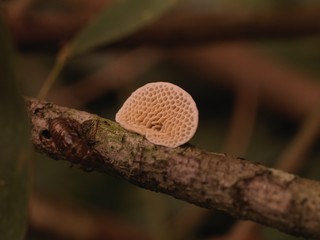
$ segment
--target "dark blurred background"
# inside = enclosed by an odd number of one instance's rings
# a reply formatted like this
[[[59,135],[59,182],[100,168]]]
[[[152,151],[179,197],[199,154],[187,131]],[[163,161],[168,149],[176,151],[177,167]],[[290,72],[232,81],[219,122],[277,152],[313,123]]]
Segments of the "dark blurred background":
[[[320,6],[319,1],[235,0],[181,0],[172,7],[166,9],[152,21],[117,38],[96,46],[89,51],[72,56],[65,62],[46,98],[57,104],[87,111],[114,120],[115,114],[132,91],[148,82],[167,81],[178,85],[190,93],[197,104],[200,116],[199,128],[190,143],[209,151],[223,152],[296,173],[307,178],[320,180],[320,156],[318,136],[320,123],[320,89],[319,80],[320,72]],[[247,240],[274,239],[296,239],[272,229],[248,222],[239,221],[222,212],[205,210],[165,195],[138,188],[120,179],[96,173],[86,173],[62,161],[56,161],[35,153],[34,160],[33,183],[30,201],[29,227],[26,239],[34,240],[47,239],[239,239]],[[113,8],[113,0],[59,0],[7,0],[1,2],[3,15],[13,37],[16,48],[19,82],[24,95],[37,96],[56,60],[57,54],[106,8]],[[109,33],[121,26],[127,21],[118,20],[96,31]],[[153,13],[146,10],[144,16],[147,20]],[[124,9],[130,16],[130,9]],[[93,31],[91,41],[96,36]],[[142,0],[135,3],[144,4]]]

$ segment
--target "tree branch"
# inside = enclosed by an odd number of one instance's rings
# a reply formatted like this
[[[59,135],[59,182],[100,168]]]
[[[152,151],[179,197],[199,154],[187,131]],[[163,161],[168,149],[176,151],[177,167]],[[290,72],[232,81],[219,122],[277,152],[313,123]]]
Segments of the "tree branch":
[[[225,211],[238,218],[249,219],[297,236],[320,238],[320,182],[309,180],[278,170],[266,167],[240,158],[236,158],[223,154],[207,152],[192,146],[186,145],[173,149],[155,145],[146,140],[143,136],[127,131],[112,121],[84,112],[57,106],[48,102],[31,99],[26,99],[27,107],[32,123],[32,140],[36,150],[55,159],[68,159],[85,170],[89,169],[109,174],[114,174],[134,184],[153,191],[164,193],[209,209],[216,208]],[[71,131],[79,136],[69,148],[78,147],[77,151],[73,152],[60,146]],[[52,120],[59,117],[61,121],[61,128],[57,132],[50,124]],[[77,124],[81,124],[80,130],[76,130]],[[63,128],[63,124],[69,127]]]

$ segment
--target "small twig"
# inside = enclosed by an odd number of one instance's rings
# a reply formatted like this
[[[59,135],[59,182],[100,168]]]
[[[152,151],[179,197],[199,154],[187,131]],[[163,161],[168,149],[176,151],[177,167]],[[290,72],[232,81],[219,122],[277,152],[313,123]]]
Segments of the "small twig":
[[[41,99],[45,99],[54,83],[56,79],[62,70],[65,64],[71,50],[71,47],[68,45],[64,46],[59,52],[55,62],[54,65],[49,73],[47,78],[43,84],[38,94],[38,98]]]
[[[137,185],[151,190],[164,193],[200,206],[211,209],[216,208],[227,212],[239,218],[252,220],[298,236],[311,237],[320,237],[320,182],[304,179],[297,176],[248,161],[223,154],[207,152],[188,145],[176,148],[168,148],[152,144],[142,136],[135,133],[129,132],[113,122],[88,113],[57,106],[47,102],[28,98],[26,101],[32,124],[32,140],[36,150],[55,159],[70,159],[73,163],[77,156],[79,166],[85,170],[89,169],[109,174],[112,173]],[[58,117],[64,119],[69,123],[76,122],[81,125],[82,133],[75,143],[86,150],[84,156],[81,151],[72,152],[67,149],[60,149],[55,145],[60,141],[65,141],[64,137],[69,135],[69,130],[76,126],[71,125],[64,131],[59,130],[52,133],[48,126],[51,120]]]
[[[228,131],[224,145],[223,151],[235,155],[240,156],[244,156],[249,146],[254,127],[258,105],[259,99],[259,89],[255,83],[248,83],[244,82],[239,82],[239,86],[235,90],[235,104]]]

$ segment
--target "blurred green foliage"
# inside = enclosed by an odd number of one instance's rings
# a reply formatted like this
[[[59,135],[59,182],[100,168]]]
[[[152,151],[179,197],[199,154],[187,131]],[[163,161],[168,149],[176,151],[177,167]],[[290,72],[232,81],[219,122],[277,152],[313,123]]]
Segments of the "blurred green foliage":
[[[13,49],[10,41],[8,32],[0,18],[0,94],[1,98],[0,105],[0,128],[1,130],[0,145],[1,156],[0,161],[0,239],[7,240],[24,239],[26,227],[27,213],[27,167],[30,160],[29,156],[29,130],[26,118],[25,109],[21,97],[18,93],[15,76]]]

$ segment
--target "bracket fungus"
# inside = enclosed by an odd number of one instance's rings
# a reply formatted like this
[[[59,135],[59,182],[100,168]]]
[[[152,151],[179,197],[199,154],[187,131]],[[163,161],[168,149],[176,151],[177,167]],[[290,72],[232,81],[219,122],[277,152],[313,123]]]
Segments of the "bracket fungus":
[[[189,141],[195,133],[198,125],[198,110],[194,101],[190,95],[183,89],[173,84],[166,82],[152,82],[154,83],[149,83],[139,88],[131,94],[117,113],[115,120],[123,127],[128,130],[144,135],[146,139],[155,144],[173,148],[177,147]]]

